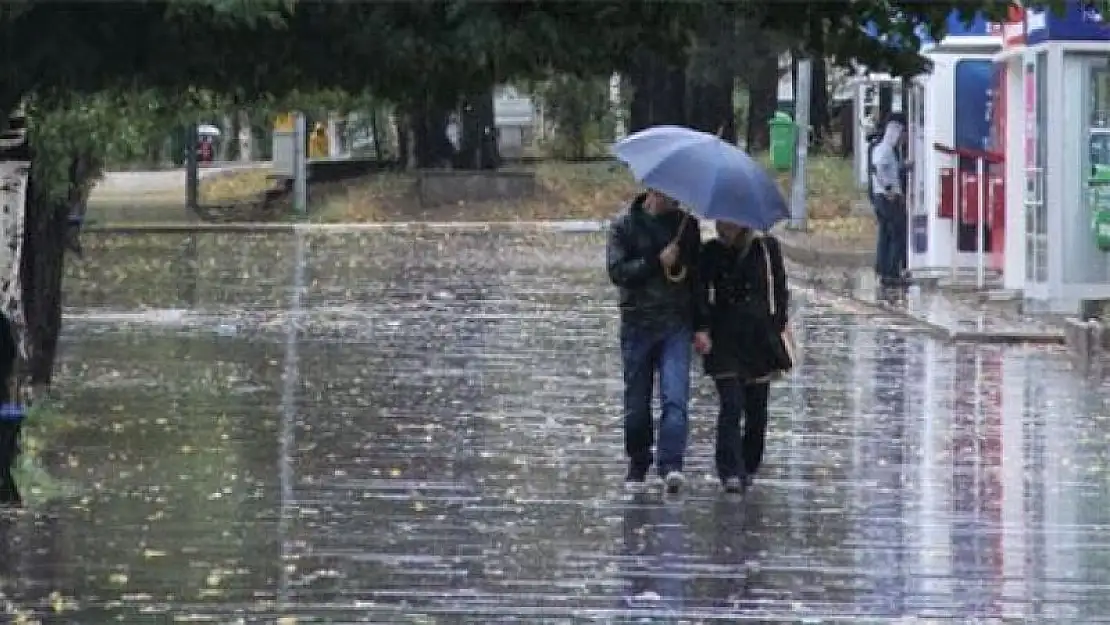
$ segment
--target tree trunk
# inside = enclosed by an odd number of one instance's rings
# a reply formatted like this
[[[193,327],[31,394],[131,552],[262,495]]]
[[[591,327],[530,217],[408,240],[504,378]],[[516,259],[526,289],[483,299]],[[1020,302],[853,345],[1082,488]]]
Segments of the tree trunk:
[[[810,103],[811,149],[823,151],[830,128],[829,97],[825,37],[825,25],[822,10],[811,6],[808,45],[809,56],[812,60]]]
[[[732,99],[735,86],[735,76],[732,59],[727,58],[735,48],[731,44],[735,35],[733,25],[716,12],[709,12],[700,30],[698,43],[692,48],[686,74],[687,83],[686,102],[687,124],[692,128],[720,136],[731,143],[736,142],[736,122]]]
[[[240,109],[237,114],[237,122],[238,127],[236,136],[238,143],[238,160],[245,162],[253,162],[254,158],[253,149],[253,126],[251,120],[250,112],[245,109]]]
[[[659,88],[655,90],[655,100],[656,104],[653,117],[653,125],[667,124],[676,125],[685,125],[687,121],[686,100],[686,77],[685,62],[681,65],[673,66],[660,64],[661,80]]]
[[[876,119],[878,134],[882,136],[882,131],[893,112],[893,88],[891,83],[884,81],[879,84],[878,91],[878,109]]]
[[[813,60],[812,87],[810,105],[810,111],[813,131],[812,136],[813,143],[812,148],[817,151],[823,151],[831,129],[831,120],[829,102],[830,98],[828,80],[827,65],[823,58],[815,56]]]
[[[460,148],[453,162],[455,167],[461,169],[495,169],[500,166],[500,157],[498,147],[498,130],[495,125],[495,121],[492,86],[467,96],[464,100],[460,119],[461,133]]]
[[[714,84],[690,85],[690,105],[688,119],[688,126],[709,133],[718,135],[723,139],[734,144],[736,140],[736,127],[735,112],[732,106],[732,87],[722,79]]]
[[[447,136],[447,126],[450,112],[453,107],[444,103],[449,99],[442,97],[437,97],[432,93],[421,98],[409,110],[410,131],[415,159],[414,166],[418,168],[439,168],[449,166],[455,157],[455,150]]]
[[[23,286],[22,297],[25,314],[28,351],[27,358],[27,370],[31,385],[37,387],[50,386],[62,319],[62,285],[67,237],[71,237],[71,216],[83,217],[92,180],[99,171],[88,155],[81,154],[72,157],[69,167],[69,185],[65,197],[51,198],[36,187],[33,172],[28,187],[27,214],[20,277]]]
[[[855,123],[858,118],[853,100],[842,107],[839,115],[841,156],[846,159],[850,158],[854,155]]]
[[[629,105],[629,115],[628,132],[633,133],[646,129],[651,126],[651,104],[653,84],[652,64],[650,53],[645,50],[637,54],[627,74],[627,78],[632,92]]]
[[[790,54],[791,64],[790,62],[791,82],[791,103],[793,108],[791,116],[796,119],[797,115],[798,91],[799,59],[799,52],[792,50]]]
[[[377,162],[381,163],[385,161],[384,148],[382,144],[383,139],[379,126],[379,111],[375,108],[370,110],[369,121],[371,136],[373,142],[375,158]]]
[[[218,143],[219,147],[215,156],[216,160],[226,162],[231,160],[231,153],[232,139],[235,135],[233,133],[233,121],[231,115],[221,115],[220,126],[221,135],[215,139]]]
[[[778,105],[778,85],[780,76],[777,57],[770,55],[753,60],[752,78],[748,86],[749,99],[748,116],[746,123],[746,144],[749,151],[756,152],[769,149],[769,121],[774,115]]]
[[[406,112],[398,112],[393,117],[393,122],[397,133],[398,155],[398,160],[402,168],[407,169],[411,169],[416,167],[415,153],[413,148],[411,135],[412,125],[410,118],[411,114]]]
[[[635,132],[651,126],[668,124],[675,125],[683,125],[687,124],[686,105],[686,77],[685,60],[679,65],[668,64],[646,51],[640,54],[629,75],[633,93],[630,109],[630,132]]]

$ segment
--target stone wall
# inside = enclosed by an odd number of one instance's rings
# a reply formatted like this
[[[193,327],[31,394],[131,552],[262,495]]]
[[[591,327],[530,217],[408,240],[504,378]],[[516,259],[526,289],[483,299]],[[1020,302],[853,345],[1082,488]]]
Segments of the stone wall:
[[[527,199],[535,196],[537,191],[537,181],[534,173],[529,171],[436,171],[430,170],[419,173],[416,183],[416,190],[421,206],[427,208],[465,203]]]

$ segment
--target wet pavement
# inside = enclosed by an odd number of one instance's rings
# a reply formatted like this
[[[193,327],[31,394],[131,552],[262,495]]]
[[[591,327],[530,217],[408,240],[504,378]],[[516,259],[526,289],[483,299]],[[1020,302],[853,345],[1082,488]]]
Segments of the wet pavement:
[[[959,342],[994,343],[1030,343],[1063,345],[1066,341],[1066,332],[1059,319],[1046,315],[1020,313],[1016,301],[996,301],[977,291],[966,289],[938,288],[934,281],[926,280],[920,285],[914,285],[907,288],[882,288],[873,272],[864,270],[804,267],[793,263],[791,269],[810,284],[817,284],[824,290],[900,315],[929,329],[938,337]]]
[[[76,485],[77,496],[40,505],[29,514],[0,517],[0,621],[58,623],[729,623],[1098,622],[1110,613],[1110,518],[1105,387],[1072,373],[1065,353],[1052,347],[943,344],[905,323],[832,296],[798,290],[795,317],[806,360],[794,376],[774,387],[767,465],[746,500],[723,496],[709,479],[714,396],[703,379],[693,405],[689,492],[675,500],[624,496],[615,318],[597,234],[423,233],[366,232],[358,234],[100,235],[87,241],[87,263],[70,274],[61,406],[77,418],[50,443],[45,458],[55,475]]]

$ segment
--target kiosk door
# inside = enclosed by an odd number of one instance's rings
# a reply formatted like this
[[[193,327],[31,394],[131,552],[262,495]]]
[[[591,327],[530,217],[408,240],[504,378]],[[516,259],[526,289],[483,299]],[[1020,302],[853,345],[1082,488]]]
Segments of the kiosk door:
[[[925,190],[926,178],[924,174],[928,151],[925,144],[925,92],[923,83],[913,81],[910,85],[907,95],[908,148],[907,159],[910,165],[906,196],[909,218],[911,254],[925,254],[928,250],[928,231],[930,210],[926,203]]]
[[[1046,82],[1045,78],[1047,58],[1044,52],[1026,54],[1022,76],[1023,86],[1025,165],[1025,187],[1024,200],[1026,244],[1026,280],[1034,285],[1048,283],[1048,257],[1047,253],[1048,231],[1044,174],[1046,157],[1044,146],[1040,138],[1045,125]]]

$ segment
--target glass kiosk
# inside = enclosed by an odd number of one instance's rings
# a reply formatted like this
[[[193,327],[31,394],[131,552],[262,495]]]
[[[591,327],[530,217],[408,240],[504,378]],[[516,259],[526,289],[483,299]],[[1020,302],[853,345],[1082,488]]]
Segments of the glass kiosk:
[[[909,156],[911,166],[907,204],[909,215],[909,268],[916,277],[961,276],[972,270],[979,274],[991,249],[990,226],[990,202],[960,201],[960,197],[994,197],[987,194],[992,172],[980,171],[975,155],[992,151],[992,105],[993,59],[1002,46],[1000,31],[980,17],[966,26],[957,15],[952,15],[948,34],[942,41],[925,43],[921,52],[933,64],[930,72],[914,78],[908,90]]]
[[[1110,298],[1110,108],[1110,26],[1081,3],[1070,3],[1062,15],[1030,9],[1026,11],[1026,47],[1022,54],[1024,120],[1020,159],[1025,165],[1024,196],[1025,272],[1022,291],[1033,308],[1050,312],[1075,314],[1082,300]]]

